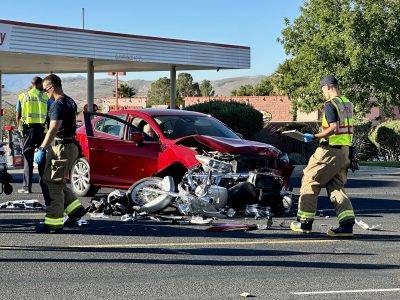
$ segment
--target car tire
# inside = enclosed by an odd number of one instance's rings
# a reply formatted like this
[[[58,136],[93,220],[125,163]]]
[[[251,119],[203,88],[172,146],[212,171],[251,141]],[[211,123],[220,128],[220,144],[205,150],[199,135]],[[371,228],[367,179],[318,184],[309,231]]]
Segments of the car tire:
[[[80,197],[91,196],[95,195],[100,188],[91,184],[90,183],[90,166],[88,160],[84,157],[79,157],[74,163],[71,169],[70,176],[70,180],[72,188],[75,194]]]

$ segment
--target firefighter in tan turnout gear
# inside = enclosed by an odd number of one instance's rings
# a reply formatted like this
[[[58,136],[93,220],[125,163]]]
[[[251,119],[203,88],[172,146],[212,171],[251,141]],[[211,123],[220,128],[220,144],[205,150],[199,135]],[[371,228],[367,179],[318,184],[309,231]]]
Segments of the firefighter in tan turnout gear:
[[[355,216],[351,202],[345,192],[344,187],[347,180],[347,169],[350,163],[349,150],[352,144],[353,128],[353,104],[345,97],[340,95],[339,87],[337,79],[333,75],[328,75],[319,82],[326,100],[324,108],[321,131],[315,135],[308,133],[304,134],[304,138],[305,142],[310,142],[315,139],[320,139],[319,146],[311,157],[307,166],[304,170],[300,192],[300,196],[297,217],[297,221],[292,222],[290,227],[293,231],[305,233],[310,233],[311,231],[317,207],[317,201],[321,188],[326,187],[330,199],[334,206],[339,223],[338,228],[332,228],[327,231],[327,236],[352,236],[355,222]]]
[[[44,169],[43,182],[45,187],[43,194],[46,204],[46,213],[43,226],[38,226],[36,230],[40,232],[48,233],[53,232],[61,232],[65,225],[72,225],[84,215],[86,211],[72,191],[66,185],[65,178],[68,174],[73,164],[78,157],[80,147],[75,138],[77,105],[74,100],[63,93],[61,79],[52,73],[43,80],[43,89],[49,96],[55,100],[49,112],[49,118],[50,120],[49,129],[41,145],[35,155],[35,160],[38,164],[45,163]],[[64,224],[64,212],[68,217]],[[50,144],[55,141],[54,145]]]

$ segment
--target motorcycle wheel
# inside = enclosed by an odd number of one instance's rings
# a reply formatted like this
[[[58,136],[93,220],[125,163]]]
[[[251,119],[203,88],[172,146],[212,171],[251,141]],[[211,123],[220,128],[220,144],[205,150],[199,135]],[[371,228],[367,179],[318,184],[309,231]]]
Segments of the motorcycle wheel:
[[[151,202],[157,198],[160,194],[149,192],[143,191],[143,187],[149,187],[155,189],[162,189],[162,178],[158,177],[146,177],[134,183],[128,190],[127,194],[131,205],[136,206],[142,206],[147,204]],[[163,206],[160,210],[164,208]]]

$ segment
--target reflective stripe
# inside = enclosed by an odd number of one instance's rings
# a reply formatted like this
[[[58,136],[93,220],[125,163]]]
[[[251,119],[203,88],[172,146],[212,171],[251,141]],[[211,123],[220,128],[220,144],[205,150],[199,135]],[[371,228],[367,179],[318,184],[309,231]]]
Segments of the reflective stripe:
[[[300,210],[298,210],[297,215],[298,217],[306,219],[314,219],[315,217],[315,212],[304,212]]]
[[[353,217],[353,218],[355,217],[354,212],[353,210],[346,210],[339,214],[337,218],[338,218],[339,222],[345,218],[349,217]]]
[[[26,114],[29,116],[27,117],[36,118],[42,118],[44,117],[45,119],[46,115],[47,114],[41,114],[31,113]]]
[[[52,226],[63,226],[64,222],[64,218],[55,218],[45,217],[44,224]]]
[[[68,215],[74,211],[76,209],[81,206],[81,204],[79,200],[77,199],[75,200],[70,204],[66,207],[64,212]]]

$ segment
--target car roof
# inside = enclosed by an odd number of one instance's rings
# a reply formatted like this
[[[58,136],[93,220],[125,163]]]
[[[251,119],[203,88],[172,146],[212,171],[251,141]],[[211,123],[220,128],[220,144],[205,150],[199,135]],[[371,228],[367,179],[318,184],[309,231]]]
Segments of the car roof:
[[[205,116],[205,114],[197,112],[183,110],[175,109],[158,109],[148,108],[145,108],[141,109],[129,109],[107,112],[112,115],[129,114],[134,114],[139,112],[143,114],[145,114],[152,117],[159,116],[164,116],[168,115],[175,116]]]

